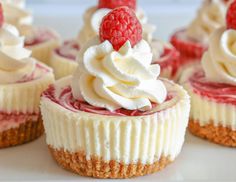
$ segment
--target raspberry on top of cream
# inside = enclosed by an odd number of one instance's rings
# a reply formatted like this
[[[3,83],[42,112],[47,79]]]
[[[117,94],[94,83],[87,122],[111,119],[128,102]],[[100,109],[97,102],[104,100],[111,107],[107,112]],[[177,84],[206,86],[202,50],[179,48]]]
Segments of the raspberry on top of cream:
[[[24,28],[27,28],[23,26],[28,26],[32,24],[33,19],[31,13],[27,10],[25,8],[25,1],[23,0],[0,0],[1,3],[4,11],[4,15],[5,19],[6,22],[15,26],[20,30]]]
[[[202,65],[205,72],[206,77],[211,81],[220,83],[224,83],[232,85],[236,85],[236,28],[235,22],[236,14],[236,1],[234,1],[230,6],[227,13],[227,24],[228,30],[226,27],[222,27],[218,29],[210,36],[209,49],[204,55],[202,59]]]
[[[225,17],[227,9],[227,5],[228,3],[222,0],[204,0],[202,7],[200,8],[196,17],[187,29],[187,36],[192,39],[203,43],[204,44],[208,44],[209,40],[209,37],[212,32],[218,28],[225,25]]]
[[[100,37],[97,37],[87,43],[80,51],[78,58],[79,65],[75,73],[74,73],[71,86],[72,88],[73,97],[78,100],[87,102],[91,105],[97,107],[105,108],[111,111],[121,108],[124,108],[128,110],[140,110],[144,111],[152,109],[152,103],[162,104],[166,100],[167,92],[165,85],[161,80],[156,79],[160,73],[160,67],[156,64],[151,66],[152,59],[152,55],[150,47],[146,41],[142,39],[142,28],[138,20],[133,11],[126,7],[120,7],[110,12],[103,19],[100,28]],[[111,29],[110,34],[106,34],[107,29]]]
[[[99,31],[99,27],[103,17],[109,13],[113,9],[117,7],[123,6],[127,6],[133,9],[136,13],[136,15],[141,23],[143,27],[143,35],[144,39],[148,41],[150,43],[152,40],[152,35],[155,30],[155,26],[147,23],[147,18],[142,9],[136,8],[136,0],[121,0],[117,1],[99,0],[98,6],[89,8],[85,13],[84,16],[84,23],[83,27],[79,33],[78,40],[79,44],[82,45],[86,43],[90,39],[98,35]]]

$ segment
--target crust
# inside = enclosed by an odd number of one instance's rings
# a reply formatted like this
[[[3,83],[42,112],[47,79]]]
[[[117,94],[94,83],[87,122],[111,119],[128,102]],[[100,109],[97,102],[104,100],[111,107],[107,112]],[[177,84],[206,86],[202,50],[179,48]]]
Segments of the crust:
[[[14,146],[23,144],[31,141],[36,139],[43,134],[44,131],[43,124],[41,117],[39,117],[38,121],[28,121],[25,123],[20,124],[20,126],[16,128],[12,128],[2,132],[0,132],[0,148],[4,148]]]
[[[209,122],[212,123],[204,126],[200,126],[199,121],[190,120],[189,125],[190,126],[188,126],[191,133],[197,136],[215,143],[218,144],[230,147],[236,147],[236,131],[234,131],[231,129],[226,127],[220,126],[217,127],[212,124],[214,122]]]
[[[90,160],[87,160],[84,152],[80,152],[72,153],[62,150],[64,149],[59,150],[52,148],[54,147],[48,146],[51,153],[53,157],[57,162],[59,165],[65,169],[78,174],[82,176],[85,176],[97,178],[128,178],[146,175],[149,174],[159,171],[168,165],[171,161],[169,157],[163,157],[158,161],[153,164],[149,165],[144,165],[140,163],[136,164],[125,164],[112,160],[108,162],[103,161],[100,157],[92,156]]]

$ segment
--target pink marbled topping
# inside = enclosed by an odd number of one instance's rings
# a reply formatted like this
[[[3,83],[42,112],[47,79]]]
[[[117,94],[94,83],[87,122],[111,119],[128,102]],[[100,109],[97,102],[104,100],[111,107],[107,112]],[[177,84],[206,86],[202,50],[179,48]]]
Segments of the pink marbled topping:
[[[30,113],[26,114],[20,113],[9,113],[11,114],[1,112],[0,115],[0,132],[2,132],[4,131],[12,128],[16,128],[20,126],[20,124],[25,123],[28,121],[38,121],[38,119],[40,115],[39,113]]]
[[[222,103],[236,105],[236,86],[230,85],[229,84],[217,83],[208,81],[203,70],[199,70],[199,69],[195,71],[189,79],[189,81],[192,87],[194,92],[199,95],[206,97],[219,103]]]
[[[27,36],[26,37],[25,42],[25,46],[27,47],[37,45],[51,40],[58,39],[58,35],[50,29],[41,27],[37,28],[36,27],[33,31],[32,29],[31,35]]]
[[[180,56],[179,52],[174,48],[165,48],[164,51],[159,60],[157,60],[152,64],[159,64],[161,68],[161,70],[168,69],[170,66],[171,68],[171,76],[173,77],[177,74],[178,70],[178,69],[180,66],[179,58]]]
[[[22,79],[17,82],[18,83],[23,83],[28,82],[39,79],[47,73],[51,72],[51,70],[43,65],[36,63],[36,66],[34,71],[29,77],[28,75]]]
[[[55,52],[59,55],[72,61],[75,61],[76,59],[76,55],[78,54],[80,47],[76,40],[71,40],[69,41],[65,41],[63,45],[60,47],[56,49],[55,48]]]
[[[42,95],[42,96],[47,98],[56,103],[69,110],[74,112],[81,111],[97,114],[112,116],[142,116],[147,115],[152,113],[150,112],[143,112],[139,110],[130,110],[124,109],[122,108],[112,112],[104,108],[101,108],[95,107],[87,103],[87,102],[75,100],[73,97],[72,93],[71,88],[70,86],[65,87],[61,92],[59,97],[57,99],[55,96],[55,88],[54,86],[50,86]],[[169,92],[167,97],[166,102],[167,102],[173,99],[176,95],[176,93],[174,92]],[[154,103],[152,104],[153,108],[154,108],[158,105]]]

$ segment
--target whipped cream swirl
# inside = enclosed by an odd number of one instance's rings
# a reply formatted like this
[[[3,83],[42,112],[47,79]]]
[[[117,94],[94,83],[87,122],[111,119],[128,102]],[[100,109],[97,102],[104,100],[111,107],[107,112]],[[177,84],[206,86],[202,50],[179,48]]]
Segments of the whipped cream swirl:
[[[187,36],[197,41],[201,42],[207,45],[209,41],[209,37],[212,32],[218,28],[225,25],[225,19],[227,8],[227,4],[222,0],[204,0],[204,2],[202,6],[199,10],[197,16],[190,25],[187,29]]]
[[[36,62],[34,59],[30,58],[31,53],[32,52],[24,48],[24,37],[20,37],[19,34],[18,30],[13,26],[8,24],[4,24],[0,30],[0,80],[0,84],[7,84],[19,82],[24,80],[31,76],[35,70]]]
[[[227,28],[223,27],[215,31],[210,37],[209,49],[204,55],[202,59],[202,65],[205,72],[206,77],[211,81],[221,83],[236,85],[236,31],[231,29],[227,30],[225,29]]]
[[[19,29],[20,32],[26,31],[28,31],[23,29],[29,29],[33,21],[32,15],[29,11],[25,9],[25,1],[19,0],[0,0],[0,3],[1,1],[4,12],[4,17],[6,22],[15,26]]]
[[[112,9],[103,8],[99,9],[96,7],[90,7],[85,13],[83,18],[84,24],[80,32],[79,31],[78,41],[80,45],[83,45],[84,44],[92,38],[93,38],[99,34],[99,28],[103,17],[108,14],[111,10]],[[143,10],[139,9],[136,10],[136,15],[142,25],[143,29],[143,36],[150,44],[153,38],[153,34],[156,28],[155,26],[147,23],[147,18]]]
[[[115,51],[109,41],[107,41],[100,43],[99,38],[97,37],[90,41],[89,41],[87,45],[81,49],[78,58],[79,65],[73,76],[72,85],[72,92],[75,99],[88,102],[91,105],[98,107],[105,108],[111,111],[121,108],[124,108],[128,110],[136,110],[136,109],[144,111],[152,109],[152,103],[160,104],[164,102],[167,96],[167,91],[163,82],[157,79],[160,73],[160,66],[156,64],[151,66],[152,56],[151,50],[147,42],[143,40],[134,47],[132,49],[130,42],[128,41],[121,47],[119,51]]]

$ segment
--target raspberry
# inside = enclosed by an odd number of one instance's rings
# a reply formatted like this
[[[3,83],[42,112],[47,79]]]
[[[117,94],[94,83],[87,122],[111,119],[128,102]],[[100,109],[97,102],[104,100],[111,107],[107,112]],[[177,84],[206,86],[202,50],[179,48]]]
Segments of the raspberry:
[[[125,6],[126,6],[134,10],[136,9],[136,0],[99,0],[99,3],[98,8],[105,8],[114,9],[118,7]]]
[[[226,17],[227,29],[235,29],[236,31],[236,0],[234,0],[230,5],[228,9]]]
[[[1,28],[4,22],[4,18],[2,5],[0,2],[0,26]]]
[[[101,42],[107,40],[112,44],[114,49],[118,50],[129,40],[132,46],[132,47],[142,40],[142,27],[140,23],[133,10],[132,10],[127,7],[123,6],[115,9],[109,13],[104,17],[100,26],[100,29],[99,34]]]

